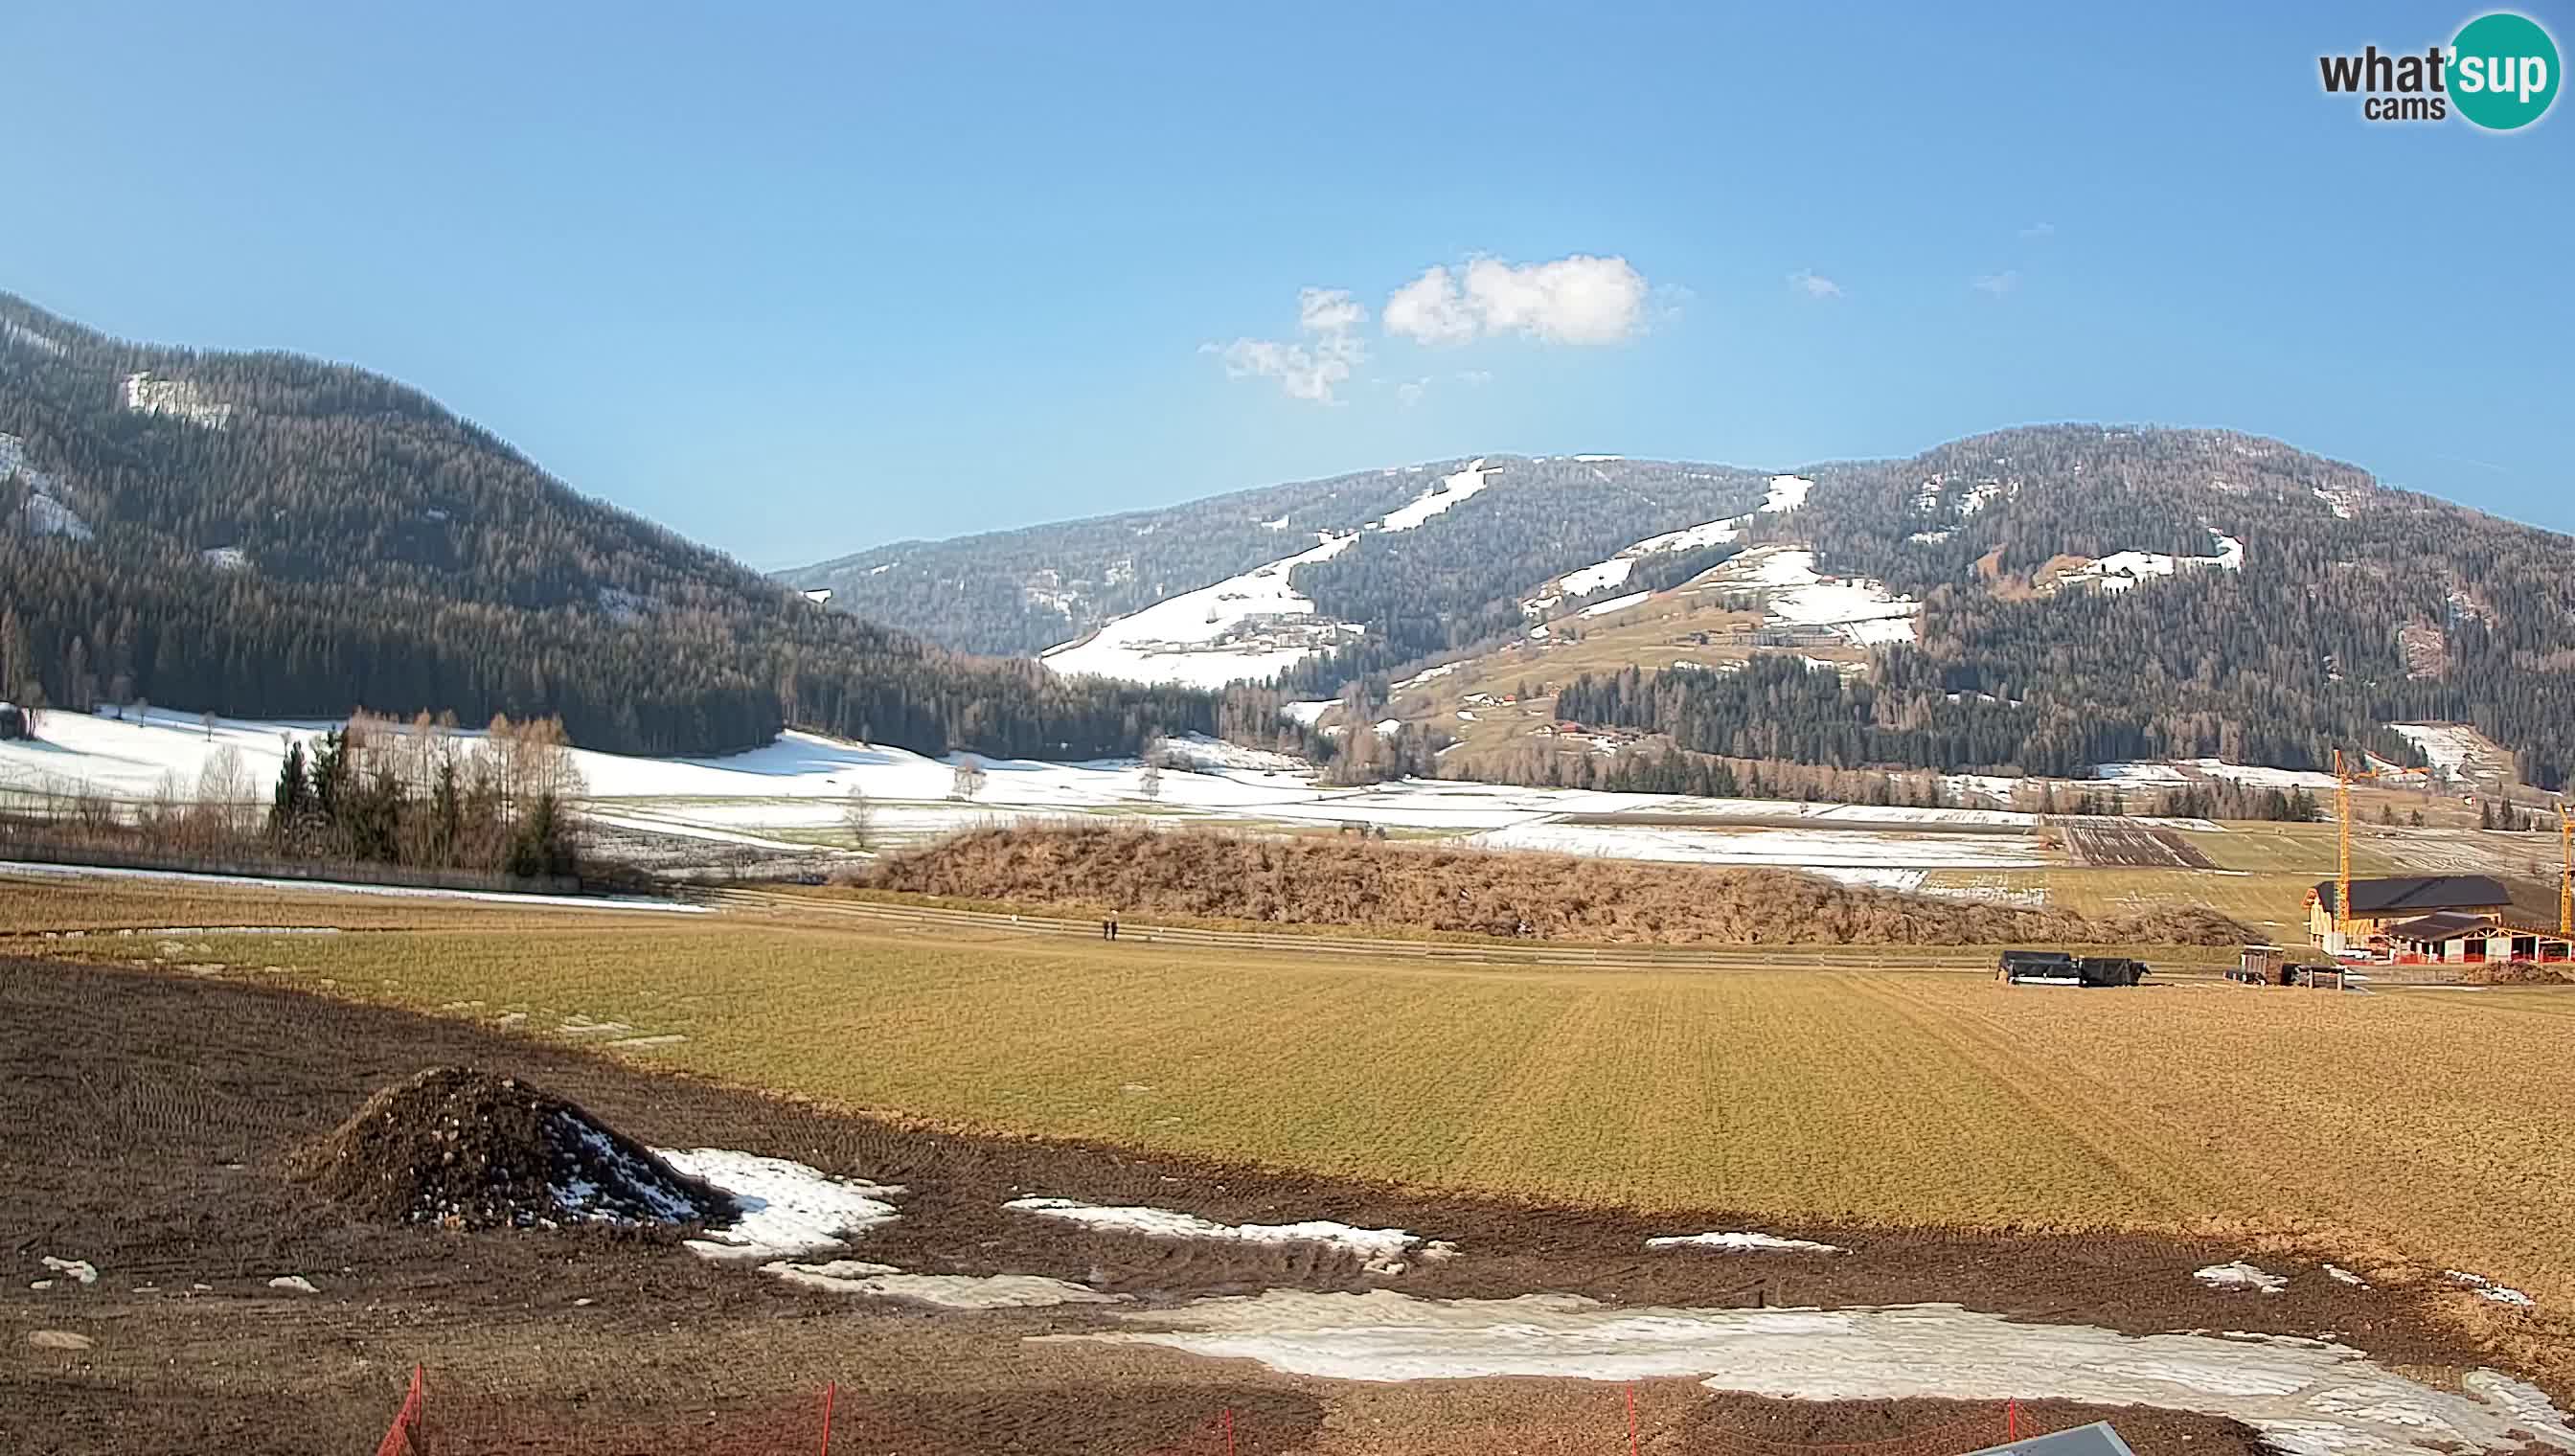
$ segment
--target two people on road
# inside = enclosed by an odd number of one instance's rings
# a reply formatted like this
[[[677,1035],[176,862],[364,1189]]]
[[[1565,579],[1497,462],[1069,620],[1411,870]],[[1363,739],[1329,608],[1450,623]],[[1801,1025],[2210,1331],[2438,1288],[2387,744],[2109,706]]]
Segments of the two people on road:
[[[1119,938],[1119,922],[1117,914],[1113,913],[1102,921],[1102,935],[1104,940],[1113,941]]]

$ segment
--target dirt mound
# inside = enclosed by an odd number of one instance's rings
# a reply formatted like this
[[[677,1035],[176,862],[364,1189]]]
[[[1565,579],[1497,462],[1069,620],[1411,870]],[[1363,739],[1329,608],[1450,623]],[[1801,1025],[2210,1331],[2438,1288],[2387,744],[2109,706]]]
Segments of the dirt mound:
[[[2457,968],[2456,978],[2459,983],[2482,985],[2552,984],[2575,982],[2575,965],[2564,962],[2544,963],[2525,961],[2470,963]]]
[[[441,1066],[376,1092],[349,1120],[296,1155],[292,1171],[325,1193],[369,1217],[466,1229],[598,1225],[639,1230],[692,1230],[733,1221],[735,1202],[699,1180],[681,1174],[644,1145],[606,1126],[578,1106],[522,1080],[467,1067]]]
[[[2226,945],[2243,943],[2245,928],[2209,910],[2159,910],[2103,921],[2058,908],[2041,909],[1904,894],[1773,868],[1695,866],[1586,858],[1538,852],[1078,825],[985,828],[883,858],[855,881],[870,887],[986,902],[1219,921],[1360,926],[1635,943],[1973,945],[2033,943]]]

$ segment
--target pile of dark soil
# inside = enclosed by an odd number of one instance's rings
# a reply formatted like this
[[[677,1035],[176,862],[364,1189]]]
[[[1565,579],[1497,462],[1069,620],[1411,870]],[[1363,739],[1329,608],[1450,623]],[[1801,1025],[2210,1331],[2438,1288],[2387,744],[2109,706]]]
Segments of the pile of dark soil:
[[[518,1078],[460,1066],[441,1066],[376,1092],[348,1121],[295,1155],[295,1174],[368,1217],[469,1229],[590,1224],[642,1230],[690,1231],[734,1219],[733,1199],[679,1172],[645,1146],[605,1125],[582,1108]]]

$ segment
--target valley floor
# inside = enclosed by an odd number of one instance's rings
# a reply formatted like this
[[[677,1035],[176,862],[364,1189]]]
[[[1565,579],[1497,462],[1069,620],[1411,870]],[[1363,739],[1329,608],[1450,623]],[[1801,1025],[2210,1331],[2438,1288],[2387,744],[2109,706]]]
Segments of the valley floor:
[[[982,786],[972,799],[957,796],[957,761],[791,731],[767,748],[714,759],[647,759],[575,749],[594,843],[608,854],[665,869],[824,873],[861,849],[897,848],[975,826],[1106,818],[1284,834],[1349,830],[1645,860],[1799,868],[1853,883],[2033,907],[2059,902],[2076,909],[2134,892],[2144,870],[2203,869],[2190,890],[2272,935],[2301,936],[2303,888],[2333,871],[2332,826],[2144,819],[2052,821],[2000,807],[1933,808],[1698,798],[1419,779],[1356,788],[1321,786],[1301,760],[1202,739],[1180,744],[1200,767],[1165,770],[1150,784],[1140,761],[985,760]],[[88,793],[130,804],[164,793],[190,799],[208,757],[227,747],[240,755],[263,804],[287,744],[328,725],[219,721],[157,710],[143,723],[60,713],[43,716],[40,740],[0,743],[0,809],[57,806]],[[2356,859],[2360,872],[2481,872],[2552,881],[2558,867],[2553,833],[2496,833],[2462,825],[2456,802],[2376,790],[2362,799]],[[2217,769],[2112,764],[2131,777],[2150,769],[2172,782]],[[2430,806],[2431,827],[2372,823],[2381,807],[2399,816]],[[1997,780],[1962,781],[1962,791],[1989,796]],[[865,795],[864,831],[852,819],[852,792]],[[2272,876],[2257,886],[2231,882],[2240,875]]]
[[[341,998],[307,969],[270,974],[0,958],[1,1235],[22,1268],[0,1291],[0,1448],[58,1453],[366,1450],[385,1429],[415,1365],[427,1368],[428,1422],[443,1451],[707,1453],[808,1448],[820,1430],[820,1392],[837,1384],[833,1449],[979,1453],[1309,1452],[1334,1456],[1605,1449],[1622,1436],[1631,1391],[1639,1450],[1778,1452],[1897,1438],[1916,1456],[1945,1456],[1997,1442],[2012,1397],[2021,1435],[2108,1416],[2143,1456],[2253,1456],[2265,1447],[2400,1456],[2427,1433],[2467,1446],[2575,1447],[2544,1393],[2484,1369],[2527,1363],[2515,1334],[2550,1316],[2512,1314],[2498,1343],[2466,1291],[2398,1258],[2344,1256],[2368,1281],[2253,1233],[1985,1232],[1757,1211],[1757,1179],[1710,1203],[1529,1202],[1087,1142],[987,1136],[846,1114],[680,1074],[667,1052],[611,1057],[565,1033],[499,1030],[488,1008],[435,1015]],[[282,1176],[285,1160],[379,1086],[439,1062],[507,1069],[658,1145],[744,1148],[902,1187],[900,1218],[859,1238],[858,1255],[922,1271],[1043,1275],[1094,1289],[1107,1304],[967,1311],[812,1289],[645,1238],[368,1225]],[[1450,1240],[1456,1256],[1379,1274],[1325,1244],[1172,1241],[1008,1210],[1030,1191],[1256,1223],[1326,1219]],[[808,995],[755,1015],[781,1049],[871,1046],[802,1021],[842,999]],[[1648,1248],[1647,1239],[1752,1228],[1833,1244],[1840,1252]],[[981,1033],[952,1048],[1036,1091],[1056,1075]],[[826,959],[846,975],[906,977],[895,949],[844,939]],[[1693,1155],[1718,1160],[1787,1132],[1705,1125]],[[1168,1075],[1217,1040],[1168,1040],[1159,1071],[1125,1059],[1112,1075]],[[2271,1295],[2214,1278],[2242,1258],[2285,1280]],[[711,941],[637,960],[683,982]],[[368,979],[363,995],[413,1000],[445,991]],[[2565,1403],[2564,1365],[2532,1371]],[[1494,1131],[1524,1141],[1533,1125],[1504,1116]],[[739,1039],[702,1022],[698,1048]],[[311,943],[411,938],[356,932]],[[433,937],[416,971],[447,958]]]

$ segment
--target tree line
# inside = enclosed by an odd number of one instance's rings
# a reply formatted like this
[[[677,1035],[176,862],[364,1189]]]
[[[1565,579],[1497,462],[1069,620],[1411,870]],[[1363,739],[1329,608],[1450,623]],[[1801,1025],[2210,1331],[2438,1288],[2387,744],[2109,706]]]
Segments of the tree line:
[[[500,441],[413,391],[357,369],[281,354],[207,354],[123,344],[0,296],[0,315],[64,344],[60,353],[0,340],[0,425],[21,462],[0,487],[0,696],[80,710],[144,698],[242,717],[339,719],[359,704],[482,720],[556,718],[582,745],[626,753],[723,753],[763,745],[791,725],[938,754],[958,747],[999,756],[1079,757],[1136,751],[1154,733],[1212,730],[1216,704],[1209,694],[1059,678],[1028,662],[970,658],[814,605],[732,560],[567,488]],[[231,408],[221,427],[127,409],[123,382],[147,371]],[[40,476],[47,496],[90,528],[90,538],[50,533],[26,509]]]

